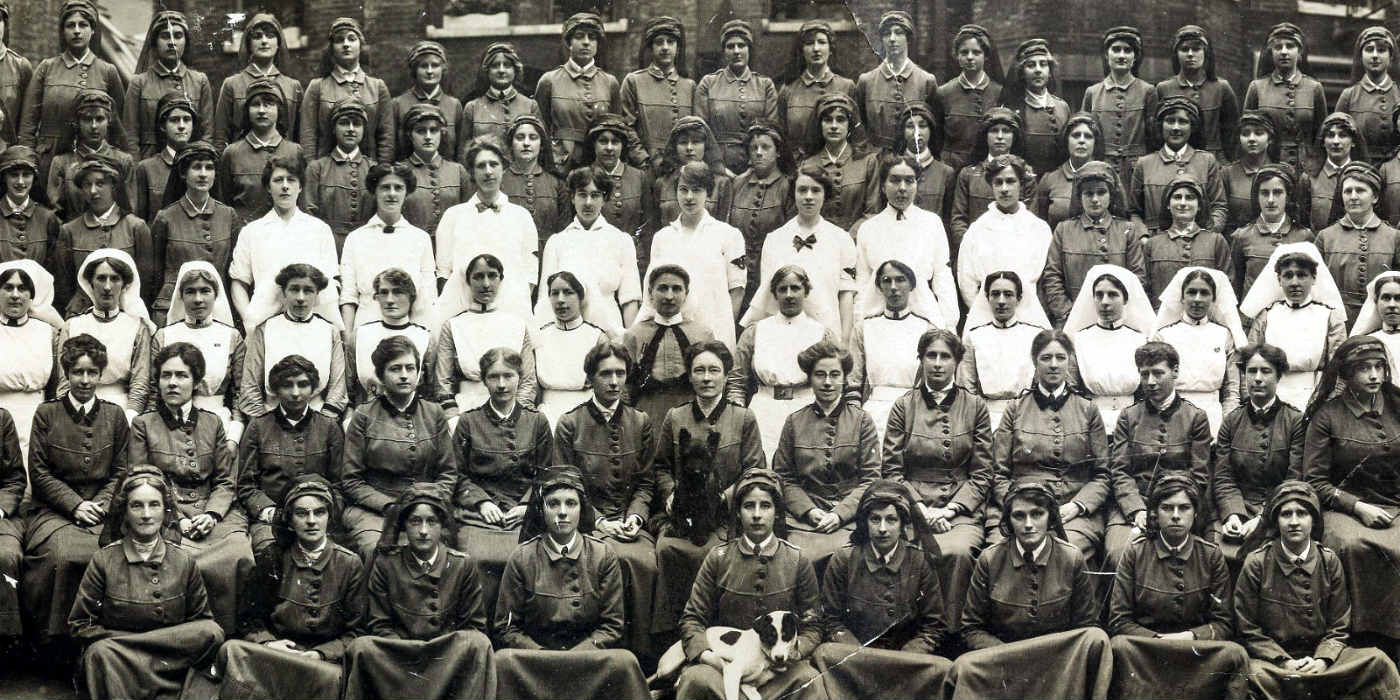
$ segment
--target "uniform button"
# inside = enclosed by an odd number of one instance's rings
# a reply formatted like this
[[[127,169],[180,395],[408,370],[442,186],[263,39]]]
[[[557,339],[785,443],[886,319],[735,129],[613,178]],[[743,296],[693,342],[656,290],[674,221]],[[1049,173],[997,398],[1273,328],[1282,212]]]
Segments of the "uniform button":
[[[157,590],[152,592],[152,597],[157,600],[159,600],[162,596],[162,592]]]
[[[1184,591],[1185,586],[1184,582],[1177,582],[1175,585],[1177,590],[1180,591]]]
[[[160,583],[160,579],[158,575],[153,575],[151,579],[151,583],[157,585]]]

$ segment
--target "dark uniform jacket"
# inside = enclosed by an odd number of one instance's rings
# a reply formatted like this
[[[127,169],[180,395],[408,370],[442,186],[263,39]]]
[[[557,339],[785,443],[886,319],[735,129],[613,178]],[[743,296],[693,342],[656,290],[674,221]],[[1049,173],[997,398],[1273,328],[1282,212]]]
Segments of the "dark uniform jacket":
[[[435,403],[415,397],[406,410],[400,412],[386,397],[382,397],[357,407],[349,422],[346,434],[345,457],[341,486],[348,502],[374,512],[381,512],[414,482],[435,482],[444,495],[453,493],[458,479],[457,465],[443,409]]]
[[[559,418],[555,433],[554,450],[556,463],[578,466],[582,472],[589,492],[587,496],[601,518],[626,518],[634,514],[645,520],[649,514],[655,489],[654,456],[654,439],[647,415],[620,402],[610,421],[605,421],[594,400],[589,400]]]
[[[129,464],[151,464],[161,469],[174,487],[175,505],[181,517],[192,518],[204,512],[223,520],[234,503],[236,477],[233,451],[229,449],[222,421],[217,414],[191,406],[189,422],[171,415],[162,403],[159,408],[136,417],[131,424],[128,457]]]
[[[1350,392],[1344,391],[1342,395],[1329,400],[1311,416],[1307,424],[1302,463],[1306,479],[1316,492],[1324,509],[1352,513],[1358,501],[1381,506],[1400,506],[1400,478],[1395,465],[1400,462],[1400,404],[1388,398],[1379,414],[1361,405]]]
[[[553,438],[546,417],[517,403],[513,412],[502,420],[486,403],[461,415],[453,436],[453,442],[459,473],[455,499],[456,505],[475,511],[486,500],[505,510],[523,503],[538,468],[549,465],[553,454]]]
[[[370,635],[387,638],[426,641],[451,632],[473,630],[486,634],[486,623],[477,564],[464,554],[440,544],[435,561],[425,569],[421,569],[407,546],[376,554],[368,582],[368,610],[363,631]]]
[[[1093,402],[1077,394],[1067,393],[1062,398],[1063,402],[1033,390],[1024,393],[1005,409],[1000,427],[994,435],[992,451],[995,464],[994,502],[1003,506],[1012,484],[1023,478],[1035,478],[1051,490],[1061,505],[1072,501],[1081,504],[1085,515],[1097,513],[1109,497],[1108,440],[1100,412]]]
[[[1136,538],[1120,559],[1113,586],[1110,611],[1109,630],[1111,634],[1148,637],[1190,630],[1198,640],[1227,641],[1232,640],[1234,627],[1230,602],[1231,588],[1230,574],[1223,554],[1213,543],[1192,534],[1178,551],[1171,551],[1158,534]]]
[[[1146,508],[1145,499],[1158,479],[1171,471],[1187,472],[1203,494],[1207,489],[1211,439],[1208,418],[1202,410],[1175,393],[1170,404],[1160,410],[1147,400],[1137,402],[1120,413],[1118,424],[1111,439],[1110,472],[1115,502],[1126,518]]]
[[[1233,514],[1243,519],[1251,518],[1262,510],[1275,487],[1286,479],[1302,479],[1305,427],[1301,411],[1277,399],[1270,408],[1261,412],[1255,410],[1247,397],[1242,405],[1223,418],[1214,450],[1213,487],[1219,515],[1222,520]]]
[[[605,649],[619,646],[625,624],[623,600],[623,577],[616,554],[600,539],[579,532],[569,552],[561,553],[545,541],[548,535],[540,535],[525,542],[509,557],[500,586],[500,595],[495,608],[495,630],[501,648],[542,649],[559,651]]]
[[[773,534],[757,551],[745,536],[715,547],[705,557],[680,620],[681,638],[687,660],[695,661],[709,646],[705,633],[707,626],[726,626],[749,630],[759,616],[776,611],[788,611],[797,616],[799,629],[795,646],[796,658],[806,658],[821,641],[820,606],[818,583],[811,563],[797,547]]]
[[[35,508],[46,508],[66,518],[86,499],[105,507],[110,503],[118,483],[124,477],[127,465],[128,424],[123,408],[99,398],[90,413],[80,416],[66,394],[39,406],[34,417],[29,448],[29,470]]]
[[[243,638],[249,642],[264,643],[281,639],[292,640],[300,649],[317,651],[329,662],[339,662],[361,625],[365,614],[365,573],[359,554],[329,541],[324,551],[314,560],[308,560],[294,547],[268,563],[270,570],[260,563],[250,588],[249,602],[240,616]]]
[[[802,520],[813,507],[835,512],[845,524],[853,518],[866,485],[881,476],[879,441],[873,421],[865,411],[841,400],[827,416],[814,402],[792,413],[785,421],[773,459],[773,469],[782,477],[785,499],[791,517]]]
[[[149,559],[142,561],[131,543],[124,538],[105,547],[95,554],[84,575],[68,621],[73,638],[88,644],[125,633],[140,633],[196,620],[213,620],[203,579],[192,557],[178,547],[159,541]]]
[[[961,387],[953,386],[940,404],[936,403],[926,384],[920,383],[897,400],[892,406],[884,439],[885,478],[909,483],[919,501],[934,507],[949,507],[956,504],[969,514],[979,513],[991,492],[993,483],[992,432],[988,410],[984,400]]]
[[[944,610],[944,597],[936,569],[924,550],[902,539],[885,561],[870,544],[844,546],[833,554],[825,569],[821,595],[826,637],[830,642],[925,654],[935,654],[949,635]]]
[[[252,519],[256,519],[263,509],[281,504],[288,488],[295,477],[305,474],[319,474],[334,484],[339,484],[344,452],[344,433],[337,422],[321,413],[308,408],[302,421],[295,424],[289,422],[279,408],[250,420],[238,448],[238,499]]]
[[[1034,561],[1027,561],[1020,552],[1018,541],[1012,538],[991,546],[980,554],[974,568],[962,619],[962,633],[965,644],[972,650],[984,649],[1033,637],[1097,625],[1099,607],[1094,595],[1094,586],[1085,568],[1079,548],[1050,535]]]
[[[1315,541],[1310,542],[1306,557],[1299,565],[1275,539],[1249,554],[1237,579],[1233,602],[1239,638],[1252,657],[1280,663],[1293,658],[1308,656],[1333,662],[1348,645],[1351,608],[1342,563],[1336,553]]]

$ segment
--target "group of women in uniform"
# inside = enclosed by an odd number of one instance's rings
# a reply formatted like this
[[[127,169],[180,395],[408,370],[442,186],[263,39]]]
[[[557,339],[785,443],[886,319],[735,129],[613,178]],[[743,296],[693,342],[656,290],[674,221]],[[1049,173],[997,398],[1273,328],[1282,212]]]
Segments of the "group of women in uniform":
[[[318,76],[305,86],[278,68],[287,46],[275,15],[251,14],[241,32],[241,69],[218,88],[183,62],[192,27],[180,12],[157,12],[131,84],[93,52],[98,16],[87,0],[67,0],[59,16],[64,51],[34,67],[10,50],[0,62],[0,110],[18,116],[0,162],[0,570],[0,635],[80,650],[82,683],[92,696],[385,697],[643,697],[650,686],[687,698],[724,696],[723,659],[705,632],[787,610],[793,654],[759,685],[762,697],[1008,697],[1400,696],[1400,676],[1384,652],[1400,639],[1400,614],[1387,581],[1400,550],[1400,446],[1400,195],[1391,191],[1395,37],[1376,26],[1357,39],[1356,80],[1330,115],[1297,26],[1273,27],[1241,110],[1200,26],[1184,26],[1172,40],[1174,74],[1154,86],[1137,76],[1143,38],[1130,26],[1104,32],[1105,75],[1075,112],[1058,96],[1050,43],[1023,41],[1007,74],[984,27],[962,26],[950,42],[961,73],[942,84],[909,57],[917,30],[907,12],[881,16],[879,66],[853,78],[837,73],[830,24],[805,22],[778,82],[748,66],[756,30],[744,19],[722,25],[723,69],[688,78],[684,25],[667,16],[646,23],[638,69],[618,79],[597,63],[604,23],[585,11],[563,23],[565,62],[527,89],[521,57],[508,43],[488,47],[466,99],[447,93],[448,53],[431,40],[415,44],[405,65],[414,86],[396,97],[360,64],[367,34],[353,18],[334,20]],[[683,666],[674,677],[643,677],[674,641]]]

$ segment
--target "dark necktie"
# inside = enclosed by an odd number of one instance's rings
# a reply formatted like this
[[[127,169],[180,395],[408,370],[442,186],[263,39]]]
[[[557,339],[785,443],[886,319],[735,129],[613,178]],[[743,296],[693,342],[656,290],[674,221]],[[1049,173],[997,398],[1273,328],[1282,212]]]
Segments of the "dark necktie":
[[[489,209],[497,213],[500,213],[501,207],[499,203],[489,203],[478,202],[476,205],[476,209],[479,214]]]

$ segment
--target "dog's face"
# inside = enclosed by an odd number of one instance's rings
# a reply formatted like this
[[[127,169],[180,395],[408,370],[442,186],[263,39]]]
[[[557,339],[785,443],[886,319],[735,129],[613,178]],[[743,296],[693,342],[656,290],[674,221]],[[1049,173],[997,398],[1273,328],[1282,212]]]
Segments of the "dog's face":
[[[780,672],[784,670],[789,660],[796,652],[795,648],[798,629],[796,617],[793,613],[786,611],[776,611],[759,616],[752,627],[759,637],[764,654],[768,659],[773,670]]]

